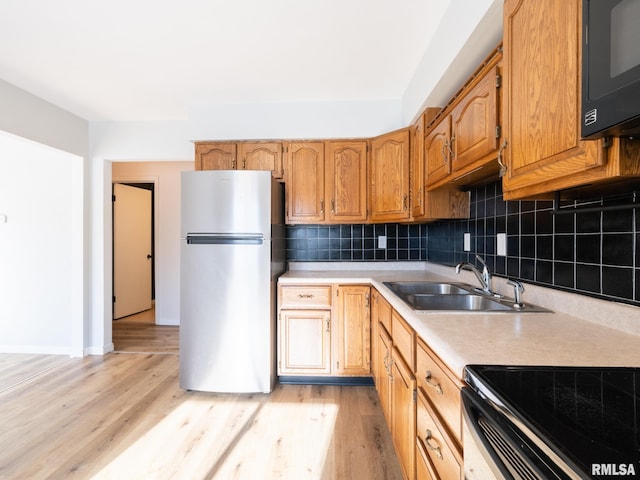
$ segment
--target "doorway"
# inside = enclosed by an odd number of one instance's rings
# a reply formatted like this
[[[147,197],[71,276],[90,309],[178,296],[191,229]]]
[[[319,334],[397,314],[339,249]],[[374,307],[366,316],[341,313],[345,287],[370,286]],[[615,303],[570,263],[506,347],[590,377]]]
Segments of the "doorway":
[[[113,236],[113,320],[120,319],[152,310],[155,297],[154,274],[155,267],[154,242],[155,233],[154,222],[154,183],[114,183],[112,200]],[[151,319],[155,324],[155,316]]]

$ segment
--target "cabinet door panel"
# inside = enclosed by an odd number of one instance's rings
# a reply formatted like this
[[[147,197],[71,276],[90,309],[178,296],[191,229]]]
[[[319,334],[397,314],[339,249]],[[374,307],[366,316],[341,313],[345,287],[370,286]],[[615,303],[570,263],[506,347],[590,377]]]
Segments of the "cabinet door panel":
[[[195,170],[230,170],[236,168],[236,143],[197,143],[196,146]]]
[[[378,335],[376,339],[377,345],[377,367],[376,387],[379,396],[381,408],[384,414],[387,424],[391,427],[391,398],[390,393],[391,359],[391,338],[382,324],[378,324]]]
[[[336,373],[344,375],[370,375],[370,287],[366,286],[339,286],[338,291],[338,308],[336,325],[337,331],[337,358]]]
[[[411,186],[411,216],[415,218],[421,218],[425,213],[425,175],[424,152],[424,116],[421,116],[411,128],[410,150],[411,156],[410,172]]]
[[[394,347],[393,351],[391,393],[392,398],[391,403],[392,417],[391,432],[398,457],[406,479],[415,479],[415,447],[416,425],[416,406],[414,402],[415,380],[413,374]]]
[[[309,142],[305,143],[292,143],[288,145],[286,174],[286,211],[287,223],[318,223],[324,221],[325,217],[324,180],[324,144],[320,142]]]
[[[283,147],[281,142],[274,142],[264,143],[240,143],[238,155],[240,162],[239,168],[249,170],[271,170],[274,178],[282,178],[283,174]]]
[[[508,170],[503,179],[505,198],[509,198],[509,191],[539,185],[538,193],[550,190],[547,182],[570,176],[601,165],[605,161],[596,141],[580,141],[581,55],[581,41],[580,0],[506,0],[504,6],[504,115],[505,139],[509,142],[505,153]],[[566,186],[570,186],[572,178],[567,178]]]
[[[326,142],[326,179],[327,193],[325,197],[329,204],[328,221],[345,223],[366,221],[367,215],[367,167],[366,163],[367,145],[366,141],[348,142]]]
[[[372,148],[369,162],[370,190],[371,220],[376,222],[405,220],[409,218],[409,132],[407,129],[378,137],[372,140]]]
[[[452,168],[454,172],[471,163],[498,150],[496,131],[498,113],[497,108],[497,91],[496,80],[498,73],[497,67],[487,73],[465,96],[461,103],[456,106],[452,113],[452,128],[453,136],[452,141],[455,154],[453,158]]]
[[[329,374],[331,369],[330,360],[330,311],[314,310],[282,310],[280,314],[279,337],[280,342],[279,349],[280,355],[278,373],[282,375],[293,374]]]
[[[451,116],[447,115],[434,126],[430,130],[426,135],[424,144],[426,168],[426,184],[429,186],[446,177],[451,173],[451,147],[450,143],[451,127]]]

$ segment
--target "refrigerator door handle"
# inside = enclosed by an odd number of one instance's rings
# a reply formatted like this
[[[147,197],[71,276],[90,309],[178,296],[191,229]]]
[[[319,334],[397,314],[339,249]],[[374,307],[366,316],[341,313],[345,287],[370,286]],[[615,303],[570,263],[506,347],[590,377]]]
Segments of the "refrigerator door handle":
[[[191,233],[186,235],[185,239],[187,244],[228,245],[262,245],[264,242],[264,235],[261,233]]]

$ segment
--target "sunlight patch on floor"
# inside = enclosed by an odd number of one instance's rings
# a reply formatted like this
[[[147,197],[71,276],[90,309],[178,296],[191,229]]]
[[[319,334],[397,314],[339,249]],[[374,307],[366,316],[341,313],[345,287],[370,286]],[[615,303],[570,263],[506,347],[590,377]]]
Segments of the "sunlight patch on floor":
[[[292,478],[321,479],[331,442],[339,406],[321,399],[305,399],[299,403],[266,401],[268,396],[257,395],[246,398],[234,396],[212,396],[194,393],[165,416],[158,416],[156,425],[136,428],[122,442],[129,446],[92,478],[98,479],[119,478],[125,473],[129,478],[180,479],[210,478],[231,479],[264,479],[285,477]],[[274,430],[273,424],[282,426]],[[304,422],[304,428],[299,427]]]

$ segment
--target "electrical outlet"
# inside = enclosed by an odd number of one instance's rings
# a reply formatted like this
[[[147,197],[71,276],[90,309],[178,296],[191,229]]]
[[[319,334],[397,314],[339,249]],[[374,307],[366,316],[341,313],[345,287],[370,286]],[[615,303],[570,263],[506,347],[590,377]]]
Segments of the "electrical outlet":
[[[506,256],[506,233],[498,233],[497,236],[497,240],[496,251],[498,256]]]
[[[387,247],[387,237],[382,235],[380,236],[378,236],[378,249],[386,249]]]
[[[469,251],[471,250],[471,237],[470,233],[464,233],[464,251],[468,252]]]

